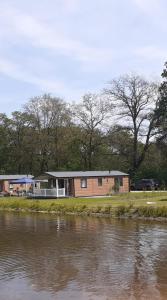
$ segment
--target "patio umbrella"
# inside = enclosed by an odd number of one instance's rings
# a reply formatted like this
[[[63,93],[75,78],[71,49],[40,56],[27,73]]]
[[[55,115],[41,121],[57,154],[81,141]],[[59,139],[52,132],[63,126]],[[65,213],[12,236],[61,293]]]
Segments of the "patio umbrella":
[[[30,178],[24,177],[26,178],[23,178],[15,180],[11,180],[10,183],[13,184],[22,184],[31,183],[29,184],[34,183],[34,180]]]
[[[25,184],[26,188],[26,194],[27,192],[27,184],[33,184],[35,181],[32,179],[27,177],[23,177],[25,178],[21,178],[16,180],[11,180],[10,183],[13,184]]]

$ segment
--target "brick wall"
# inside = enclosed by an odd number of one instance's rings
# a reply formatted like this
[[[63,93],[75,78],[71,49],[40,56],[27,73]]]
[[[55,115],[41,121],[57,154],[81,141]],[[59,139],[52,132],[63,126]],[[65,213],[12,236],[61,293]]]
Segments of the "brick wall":
[[[102,180],[102,186],[98,186],[98,178],[96,177],[88,177],[87,180],[87,188],[81,188],[81,178],[74,178],[75,197],[86,196],[88,196],[107,195],[107,194],[112,192],[112,188],[114,185],[114,177],[103,177]],[[128,176],[124,176],[126,177],[123,177],[123,185],[124,186],[120,187],[120,193],[129,192],[129,180]]]
[[[123,185],[124,186],[120,187],[120,191],[119,189],[120,193],[124,193],[129,192],[129,177],[127,176],[125,177],[123,177]]]

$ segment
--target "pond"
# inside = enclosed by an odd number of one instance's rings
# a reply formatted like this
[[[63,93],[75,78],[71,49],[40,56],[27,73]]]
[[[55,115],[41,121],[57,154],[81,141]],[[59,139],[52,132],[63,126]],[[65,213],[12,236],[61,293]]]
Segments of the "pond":
[[[32,214],[0,213],[0,300],[50,300],[54,299],[59,300],[67,300],[71,299],[75,300],[130,300],[136,299],[167,300],[167,223],[126,220],[118,220],[106,218],[86,217],[69,217],[40,214]]]

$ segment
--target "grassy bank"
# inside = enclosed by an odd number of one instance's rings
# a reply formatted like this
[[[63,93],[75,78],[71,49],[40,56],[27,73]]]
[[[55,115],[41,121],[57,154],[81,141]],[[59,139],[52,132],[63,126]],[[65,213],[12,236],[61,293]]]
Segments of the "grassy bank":
[[[0,198],[0,210],[7,210],[35,212],[42,212],[62,214],[73,214],[96,215],[100,215],[116,217],[135,217],[158,218],[160,217],[167,218],[167,192],[142,192],[138,193],[131,193],[119,195],[115,195],[110,197],[98,198],[70,198],[66,199],[44,200],[32,200],[24,198],[18,197],[10,197]]]

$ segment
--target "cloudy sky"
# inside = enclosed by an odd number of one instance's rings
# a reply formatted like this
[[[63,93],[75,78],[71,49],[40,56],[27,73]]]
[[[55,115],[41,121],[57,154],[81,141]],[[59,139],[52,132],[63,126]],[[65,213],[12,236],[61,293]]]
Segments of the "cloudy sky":
[[[40,95],[45,92],[49,92],[53,95],[60,96],[68,101],[78,100],[87,91],[98,92],[113,78],[125,73],[136,72],[152,79],[159,79],[164,63],[167,59],[167,21],[166,17],[167,5],[167,0],[30,0],[26,1],[20,0],[0,0],[0,102],[1,112],[9,113],[15,110],[21,109],[22,105],[32,96]]]

